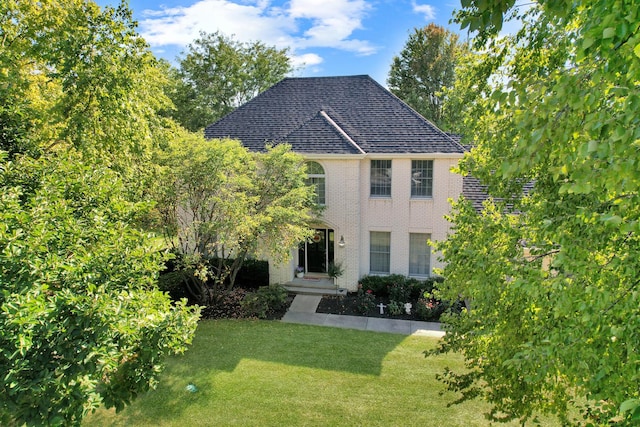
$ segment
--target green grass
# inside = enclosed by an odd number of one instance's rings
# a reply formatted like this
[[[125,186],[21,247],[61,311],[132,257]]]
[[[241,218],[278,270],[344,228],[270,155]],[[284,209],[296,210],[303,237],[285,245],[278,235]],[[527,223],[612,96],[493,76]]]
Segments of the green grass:
[[[392,426],[489,426],[482,413],[488,409],[482,402],[476,401],[448,407],[447,403],[455,399],[434,376],[446,366],[460,367],[463,359],[454,357],[425,357],[422,351],[434,347],[437,341],[433,338],[290,324],[273,321],[201,321],[192,347],[185,355],[171,358],[156,390],[148,392],[119,414],[113,411],[100,410],[85,419],[84,426]],[[193,394],[185,389],[189,383],[195,384],[199,390]]]

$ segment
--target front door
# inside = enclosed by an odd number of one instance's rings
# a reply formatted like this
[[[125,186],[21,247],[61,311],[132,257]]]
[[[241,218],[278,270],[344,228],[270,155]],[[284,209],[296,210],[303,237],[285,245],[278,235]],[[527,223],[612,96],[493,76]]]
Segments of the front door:
[[[329,263],[333,262],[334,231],[329,229],[316,229],[314,234],[311,240],[301,245],[299,252],[299,260],[300,264],[305,266],[305,271],[313,273],[326,273]]]

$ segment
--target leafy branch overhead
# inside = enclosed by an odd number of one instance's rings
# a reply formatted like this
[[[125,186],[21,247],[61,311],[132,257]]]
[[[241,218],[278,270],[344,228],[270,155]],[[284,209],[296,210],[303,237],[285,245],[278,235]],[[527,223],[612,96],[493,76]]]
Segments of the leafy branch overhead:
[[[491,418],[529,420],[535,412],[548,412],[570,424],[577,423],[575,406],[590,425],[636,425],[640,418],[639,400],[640,294],[637,277],[640,270],[640,149],[640,118],[637,113],[640,107],[640,10],[634,0],[519,3],[511,1],[466,1],[456,19],[474,35],[475,48],[482,51],[482,61],[471,62],[459,71],[458,89],[475,101],[464,111],[464,129],[474,146],[460,164],[460,171],[480,180],[491,196],[481,213],[473,211],[464,200],[453,205],[454,236],[438,245],[447,264],[444,293],[450,297],[465,295],[472,309],[463,316],[450,320],[442,350],[463,352],[471,371],[446,375],[451,386],[465,392],[478,391],[495,406]],[[504,37],[498,34],[504,22],[515,17],[523,23],[519,33]]]

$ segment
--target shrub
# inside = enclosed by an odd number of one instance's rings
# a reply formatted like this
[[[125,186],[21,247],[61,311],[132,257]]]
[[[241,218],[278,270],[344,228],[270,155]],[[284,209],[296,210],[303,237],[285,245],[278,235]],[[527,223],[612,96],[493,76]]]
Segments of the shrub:
[[[364,291],[371,290],[376,295],[380,297],[389,297],[389,285],[395,283],[404,285],[407,279],[405,276],[396,274],[385,276],[366,275],[361,278],[360,283],[362,286]]]
[[[178,301],[184,298],[188,299],[190,303],[193,303],[189,297],[184,285],[182,274],[180,271],[172,271],[161,273],[158,278],[158,289],[164,292],[167,292],[173,301]]]
[[[431,293],[438,283],[442,283],[445,279],[439,276],[429,277],[423,280],[411,277],[412,278],[397,274],[385,276],[366,275],[361,278],[360,282],[364,290],[370,290],[379,297],[389,297],[390,300],[405,301],[415,300],[424,296],[425,292]],[[401,293],[401,296],[395,296],[391,295],[391,285],[397,291]]]
[[[388,285],[388,293],[390,301],[396,301],[402,303],[410,301],[412,291],[412,287],[408,284],[406,280],[399,282],[394,282]]]
[[[428,285],[426,284],[430,279],[422,280],[415,278],[406,278],[406,285],[409,289],[409,300],[414,301],[423,296],[426,289]]]
[[[433,276],[435,277],[430,277],[423,280],[420,280],[413,278],[408,279],[408,284],[410,284],[412,288],[411,295],[412,299],[414,300],[425,297],[425,294],[430,294],[436,289],[438,284],[443,282],[444,278],[440,276]]]
[[[393,300],[391,301],[390,301],[387,307],[388,309],[389,314],[393,316],[401,315],[403,313],[404,305],[403,303]]]
[[[190,304],[214,305],[207,300],[203,300],[198,298],[189,292],[188,281],[193,272],[186,268],[183,262],[183,255],[179,253],[175,253],[173,258],[166,262],[164,271],[159,274],[158,285],[160,290],[168,293],[172,300],[177,301],[183,298],[187,298]],[[262,286],[268,286],[269,278],[269,269],[268,262],[259,260],[247,259],[239,271],[235,283],[235,287],[250,290],[257,289]],[[218,298],[226,292],[223,290],[219,290],[214,286],[213,281],[208,278],[199,289],[204,295],[219,294],[212,298]],[[207,263],[208,269],[216,263],[217,259],[208,259]],[[228,277],[225,282],[225,287],[229,285]]]
[[[356,308],[359,313],[365,315],[371,310],[375,307],[375,296],[372,290],[370,289],[365,290],[361,284],[359,284],[356,299]]]
[[[261,287],[257,291],[253,292],[247,293],[241,303],[243,309],[246,316],[253,317],[257,317],[261,319],[267,318],[268,314],[280,310],[285,307],[287,302],[288,292],[282,285],[270,285]]]
[[[432,298],[420,298],[417,302],[415,309],[416,316],[421,320],[428,321],[438,321],[441,315],[447,309],[447,305],[439,300]]]
[[[251,259],[246,259],[243,264],[236,277],[235,285],[247,289],[258,289],[264,286],[269,286],[269,265],[267,261]]]

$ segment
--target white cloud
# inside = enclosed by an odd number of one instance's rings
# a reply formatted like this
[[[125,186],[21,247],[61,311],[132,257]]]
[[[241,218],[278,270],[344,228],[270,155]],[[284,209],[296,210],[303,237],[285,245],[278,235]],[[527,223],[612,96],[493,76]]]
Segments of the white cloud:
[[[163,8],[159,10],[147,10],[143,12],[145,19],[141,20],[140,25],[141,33],[152,46],[176,45],[185,46],[199,36],[200,31],[211,32],[219,31],[240,41],[251,41],[260,40],[266,43],[280,47],[287,47],[291,41],[290,33],[296,31],[295,22],[286,16],[276,13],[271,13],[264,2],[259,2],[254,5],[244,5],[225,0],[201,0],[187,7]]]
[[[314,53],[306,53],[308,54],[297,55],[292,58],[292,64],[294,68],[303,68],[312,67],[320,64],[323,62],[323,58],[318,55]]]
[[[436,15],[436,9],[432,6],[427,4],[421,5],[417,4],[414,0],[412,3],[413,12],[424,15],[425,20],[431,20],[435,19]]]
[[[366,41],[349,38],[355,30],[362,29],[362,21],[369,9],[369,5],[363,0],[291,0],[288,11],[291,17],[297,20],[309,20],[311,25],[304,33],[304,37],[296,41],[299,46],[310,47],[330,47],[357,52],[363,54],[369,54],[376,49]]]
[[[153,48],[171,45],[186,46],[199,36],[201,30],[210,33],[218,31],[239,41],[258,41],[281,48],[290,48],[295,61],[299,58],[304,58],[306,64],[319,64],[323,59],[316,53],[297,54],[302,50],[308,51],[317,48],[333,48],[365,55],[374,53],[378,49],[368,41],[351,37],[355,31],[363,28],[362,23],[370,7],[365,0],[292,0],[275,5],[270,0],[200,0],[188,6],[169,8],[160,7],[156,10],[145,10],[140,25],[140,32]]]

